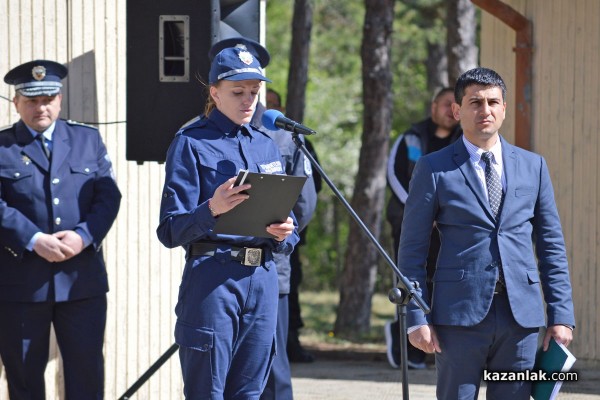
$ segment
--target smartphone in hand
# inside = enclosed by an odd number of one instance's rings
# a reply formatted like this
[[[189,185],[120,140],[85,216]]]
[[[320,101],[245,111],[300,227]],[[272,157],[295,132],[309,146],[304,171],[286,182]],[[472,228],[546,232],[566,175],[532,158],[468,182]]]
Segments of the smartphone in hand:
[[[245,169],[241,169],[238,173],[238,174],[235,181],[233,185],[233,187],[236,187],[241,185],[244,183],[249,171]]]

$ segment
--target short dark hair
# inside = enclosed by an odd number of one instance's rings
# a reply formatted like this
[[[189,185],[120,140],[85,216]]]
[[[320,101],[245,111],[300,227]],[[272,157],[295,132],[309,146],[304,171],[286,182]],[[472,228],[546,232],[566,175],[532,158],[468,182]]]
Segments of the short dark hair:
[[[506,86],[503,80],[499,74],[493,70],[481,67],[477,67],[463,73],[457,80],[454,90],[455,101],[460,105],[464,96],[466,88],[472,85],[480,85],[486,87],[499,87],[502,92],[502,99],[505,100],[506,96]]]

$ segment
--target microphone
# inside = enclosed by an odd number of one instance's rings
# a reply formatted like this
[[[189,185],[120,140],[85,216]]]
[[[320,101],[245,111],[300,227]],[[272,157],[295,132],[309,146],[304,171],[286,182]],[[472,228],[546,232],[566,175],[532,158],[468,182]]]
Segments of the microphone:
[[[265,111],[262,117],[262,122],[263,126],[270,130],[275,130],[280,129],[299,134],[308,135],[312,135],[317,133],[313,130],[307,127],[284,116],[279,110],[270,109]]]

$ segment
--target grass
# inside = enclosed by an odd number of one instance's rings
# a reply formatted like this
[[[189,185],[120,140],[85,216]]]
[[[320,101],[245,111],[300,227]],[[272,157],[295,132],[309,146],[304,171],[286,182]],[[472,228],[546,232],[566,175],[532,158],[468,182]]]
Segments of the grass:
[[[387,295],[381,294],[375,294],[372,300],[371,325],[370,330],[367,334],[363,335],[354,342],[347,340],[335,337],[333,330],[339,298],[339,292],[308,292],[300,291],[300,300],[302,311],[302,316],[305,326],[301,331],[301,339],[302,343],[317,347],[319,344],[348,346],[355,345],[380,347],[385,345],[383,326],[387,320],[394,318],[395,312],[395,306],[388,300]]]

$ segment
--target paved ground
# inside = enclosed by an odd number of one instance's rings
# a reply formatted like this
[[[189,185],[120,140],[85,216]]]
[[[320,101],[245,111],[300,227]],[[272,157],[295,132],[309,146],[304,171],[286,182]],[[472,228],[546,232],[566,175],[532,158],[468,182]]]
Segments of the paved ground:
[[[312,352],[317,356],[317,361],[309,364],[292,364],[294,400],[375,400],[402,399],[401,370],[390,368],[383,350],[356,351],[345,349],[319,349],[311,348]],[[600,400],[600,363],[591,363],[578,360],[574,368],[579,374],[579,382],[565,383],[558,397],[559,400]],[[410,370],[408,375],[409,385],[409,398],[415,400],[428,400],[435,399],[435,367],[430,364],[428,370]],[[480,393],[479,399],[485,399],[485,386]]]

